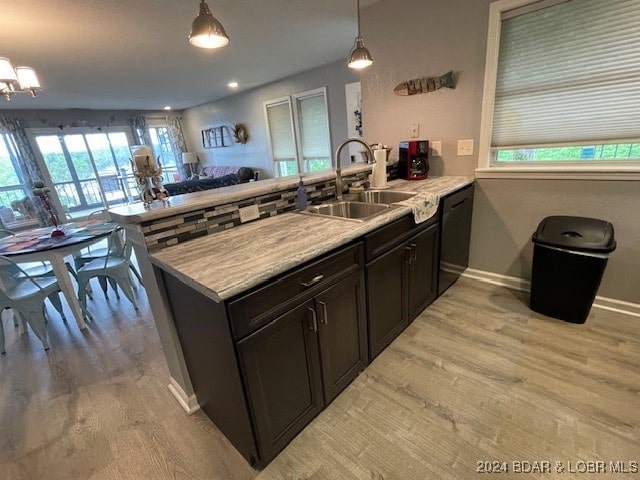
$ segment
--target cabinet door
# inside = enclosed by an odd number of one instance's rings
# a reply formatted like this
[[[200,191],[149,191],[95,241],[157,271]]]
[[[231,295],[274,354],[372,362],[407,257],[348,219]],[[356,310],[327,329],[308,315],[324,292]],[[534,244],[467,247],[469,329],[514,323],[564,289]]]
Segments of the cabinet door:
[[[437,293],[438,253],[439,225],[435,224],[408,240],[411,251],[409,290],[409,321],[415,319],[429,304],[435,300]]]
[[[312,302],[308,301],[286,313],[253,334],[237,343],[247,390],[247,395],[255,427],[258,446],[262,461],[267,463],[295,437],[323,408],[322,391],[317,338],[317,329]]]
[[[402,244],[371,262],[366,268],[367,294],[367,308],[369,324],[369,349],[370,361],[374,358],[396,338],[408,324],[407,300],[409,248]]]
[[[319,324],[319,335],[325,404],[331,402],[368,364],[364,282],[360,271],[348,277],[329,288],[315,298],[315,303]]]

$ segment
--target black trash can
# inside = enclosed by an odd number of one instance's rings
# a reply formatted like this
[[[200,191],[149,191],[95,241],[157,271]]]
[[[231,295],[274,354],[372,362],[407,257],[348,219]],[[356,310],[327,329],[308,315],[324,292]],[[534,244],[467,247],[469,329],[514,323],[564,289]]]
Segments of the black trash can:
[[[614,228],[609,222],[590,218],[566,216],[550,216],[542,220],[532,238],[534,249],[531,285],[530,308],[545,315],[574,323],[585,323],[594,300],[610,253],[615,250]]]

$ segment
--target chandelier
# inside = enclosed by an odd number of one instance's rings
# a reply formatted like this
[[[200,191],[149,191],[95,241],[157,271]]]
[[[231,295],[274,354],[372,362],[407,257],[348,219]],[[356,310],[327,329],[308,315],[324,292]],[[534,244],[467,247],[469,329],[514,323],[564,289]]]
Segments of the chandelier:
[[[0,57],[0,93],[8,102],[15,93],[30,93],[32,97],[36,97],[36,92],[42,89],[35,71],[32,67],[21,66],[14,68],[8,58],[4,57]]]

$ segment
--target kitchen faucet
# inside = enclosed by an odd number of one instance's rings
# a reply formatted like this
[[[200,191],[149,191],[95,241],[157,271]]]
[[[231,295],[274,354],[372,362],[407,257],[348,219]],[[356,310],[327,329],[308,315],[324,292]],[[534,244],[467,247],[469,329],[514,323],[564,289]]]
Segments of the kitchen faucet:
[[[343,194],[343,185],[341,173],[340,159],[340,155],[343,148],[348,144],[352,142],[359,143],[364,146],[371,160],[371,164],[376,162],[373,152],[368,144],[359,138],[353,137],[348,138],[339,145],[336,151],[335,157],[336,163],[336,199],[341,202]]]

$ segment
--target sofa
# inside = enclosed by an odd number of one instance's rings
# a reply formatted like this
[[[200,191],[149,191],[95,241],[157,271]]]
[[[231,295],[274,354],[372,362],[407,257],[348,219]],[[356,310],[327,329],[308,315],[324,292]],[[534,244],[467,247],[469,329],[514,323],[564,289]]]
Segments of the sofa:
[[[173,196],[229,186],[246,182],[254,178],[254,173],[253,169],[249,167],[227,166],[204,166],[203,171],[204,176],[179,182],[165,184],[164,186],[170,196]]]

